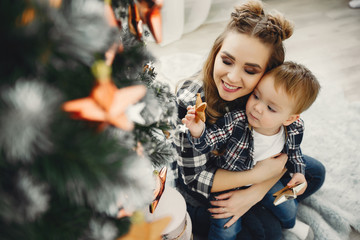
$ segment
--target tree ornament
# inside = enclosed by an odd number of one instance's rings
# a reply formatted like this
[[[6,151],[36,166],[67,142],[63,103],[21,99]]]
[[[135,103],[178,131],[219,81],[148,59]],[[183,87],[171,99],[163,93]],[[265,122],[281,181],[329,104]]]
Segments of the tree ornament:
[[[162,28],[161,13],[161,9],[163,4],[163,0],[138,0],[138,7],[140,11],[140,15],[143,22],[147,24],[154,38],[157,43],[161,43],[162,41]]]
[[[204,122],[206,121],[205,111],[207,104],[206,102],[202,102],[200,95],[200,93],[197,93],[197,96],[195,108],[195,121],[198,122],[200,120]]]
[[[130,121],[126,115],[127,108],[140,100],[146,93],[146,87],[142,85],[132,86],[119,89],[115,85],[110,78],[111,69],[102,61],[94,64],[94,73],[97,78],[97,84],[93,89],[89,97],[70,101],[63,104],[63,110],[71,113],[74,119],[81,119],[91,121],[101,122],[99,129],[100,131],[110,124],[119,128],[129,131],[134,128],[134,123]]]
[[[141,39],[143,32],[142,24],[143,22],[140,17],[139,11],[137,6],[134,0],[133,0],[129,3],[128,10],[128,19],[129,31],[139,40]]]
[[[154,172],[156,179],[156,187],[154,193],[154,199],[150,205],[149,208],[150,213],[153,213],[155,210],[163,193],[164,192],[166,179],[167,169],[166,167],[163,167],[159,172],[155,171]]]

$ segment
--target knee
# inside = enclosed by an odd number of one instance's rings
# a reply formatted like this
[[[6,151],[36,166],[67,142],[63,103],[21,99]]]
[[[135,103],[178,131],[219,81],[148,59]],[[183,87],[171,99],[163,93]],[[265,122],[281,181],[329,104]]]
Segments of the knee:
[[[305,170],[305,176],[311,181],[315,181],[319,187],[323,184],[324,180],[325,180],[326,170],[325,166],[319,161],[313,158],[306,155],[304,155],[304,159],[307,166]]]
[[[319,189],[323,184],[325,180],[326,170],[325,166],[319,161],[317,161],[313,171],[312,176],[313,178],[317,179],[317,189]]]
[[[317,174],[323,178],[323,179],[325,178],[326,170],[325,166],[319,161],[317,161],[316,163]]]
[[[296,218],[297,208],[295,207],[291,207],[293,208],[288,208],[288,211],[286,211],[282,218],[279,219],[281,226],[286,229],[293,228],[295,226]]]
[[[283,204],[279,205],[280,207],[277,211],[277,215],[282,227],[287,229],[290,228],[294,227],[296,219],[297,211],[297,200],[292,200],[282,203]]]
[[[287,220],[289,221],[283,222],[281,223],[282,227],[282,228],[286,229],[290,229],[294,227],[295,226],[296,218],[292,219]]]

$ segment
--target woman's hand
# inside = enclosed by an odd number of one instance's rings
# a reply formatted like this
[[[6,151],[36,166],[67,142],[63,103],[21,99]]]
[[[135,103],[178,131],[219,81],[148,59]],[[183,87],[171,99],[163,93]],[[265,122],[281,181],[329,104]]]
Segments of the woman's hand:
[[[252,183],[259,183],[279,175],[283,170],[287,161],[288,157],[287,154],[282,153],[269,158],[264,160],[257,163],[253,170],[255,175],[254,182]]]
[[[283,169],[280,174],[265,181],[261,183],[252,185],[252,186],[246,189],[232,191],[216,196],[217,201],[211,201],[211,204],[216,207],[208,209],[211,214],[212,212],[214,218],[225,218],[232,217],[223,227],[229,227],[248,211],[251,207],[261,200],[270,189],[283,175],[286,171],[286,169]]]
[[[223,227],[230,227],[234,223],[250,209],[254,205],[262,198],[259,199],[259,194],[250,187],[250,188],[240,190],[236,190],[221,194],[217,196],[215,201],[211,201],[211,204],[216,207],[209,209],[209,212],[213,214],[212,217],[215,218],[225,218],[232,217]]]

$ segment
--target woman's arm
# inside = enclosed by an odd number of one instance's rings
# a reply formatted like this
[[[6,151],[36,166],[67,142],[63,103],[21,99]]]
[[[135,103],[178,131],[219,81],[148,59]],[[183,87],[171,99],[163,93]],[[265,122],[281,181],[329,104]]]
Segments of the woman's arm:
[[[286,169],[282,169],[284,170],[278,175],[263,182],[253,185],[247,189],[231,191],[217,196],[215,201],[211,201],[211,204],[215,207],[208,210],[213,214],[213,218],[225,218],[232,217],[223,227],[229,227],[239,219],[243,215],[253,206],[262,199],[265,195],[270,189],[282,176],[286,171]]]
[[[211,192],[218,192],[252,184],[260,183],[279,175],[284,168],[287,158],[287,154],[280,154],[279,156],[270,158],[259,162],[256,165],[253,169],[246,171],[238,172],[225,170],[223,169],[218,169],[215,174],[211,190]]]

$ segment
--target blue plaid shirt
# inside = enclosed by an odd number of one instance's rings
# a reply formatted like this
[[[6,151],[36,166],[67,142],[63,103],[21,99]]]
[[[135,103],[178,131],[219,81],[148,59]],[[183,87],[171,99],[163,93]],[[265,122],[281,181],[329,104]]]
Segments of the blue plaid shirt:
[[[254,165],[253,157],[254,147],[254,142],[252,128],[248,123],[245,111],[243,110],[236,110],[226,114],[214,124],[204,130],[203,134],[198,138],[193,138],[189,132],[189,130],[187,135],[190,141],[199,152],[204,154],[217,149],[226,148],[225,152],[217,158],[216,163],[217,166],[223,169],[234,171],[242,171],[251,169]],[[303,160],[300,145],[303,137],[304,125],[303,120],[299,119],[298,120],[286,127],[285,135],[285,144],[282,152],[288,154],[288,160],[287,167],[289,172],[305,174],[305,164]]]

